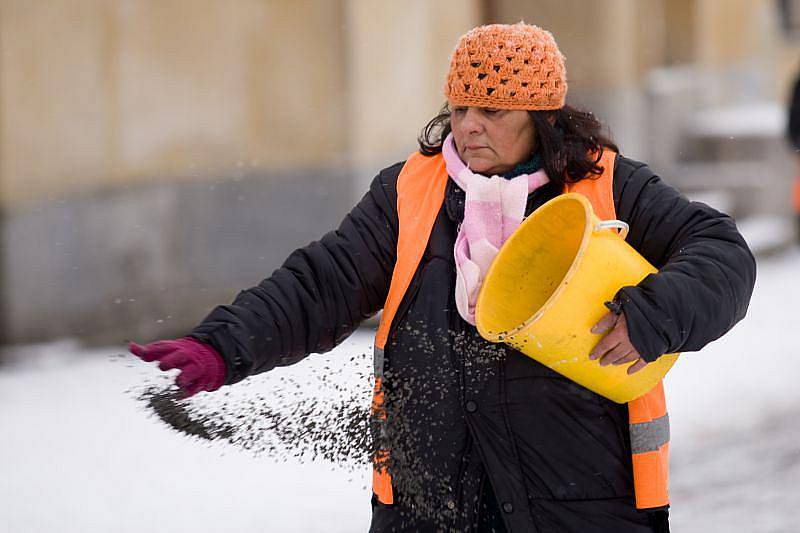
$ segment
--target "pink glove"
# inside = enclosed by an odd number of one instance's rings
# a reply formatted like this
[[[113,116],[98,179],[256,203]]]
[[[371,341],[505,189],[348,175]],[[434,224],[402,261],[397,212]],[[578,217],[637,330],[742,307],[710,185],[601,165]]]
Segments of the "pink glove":
[[[129,351],[146,362],[159,361],[159,368],[164,371],[177,368],[181,371],[175,380],[178,387],[185,393],[185,397],[191,396],[201,391],[213,391],[218,389],[224,384],[225,376],[225,364],[221,356],[210,346],[188,337],[175,340],[158,341],[142,346],[132,342],[129,345]]]

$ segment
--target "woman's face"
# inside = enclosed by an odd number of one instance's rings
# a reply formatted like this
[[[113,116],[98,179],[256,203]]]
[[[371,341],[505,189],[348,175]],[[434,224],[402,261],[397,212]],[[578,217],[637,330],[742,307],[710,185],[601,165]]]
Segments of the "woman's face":
[[[457,150],[461,158],[472,171],[489,176],[510,171],[517,165],[528,160],[535,149],[535,129],[529,113],[524,110],[502,110],[478,107],[454,107],[451,112],[451,126]]]

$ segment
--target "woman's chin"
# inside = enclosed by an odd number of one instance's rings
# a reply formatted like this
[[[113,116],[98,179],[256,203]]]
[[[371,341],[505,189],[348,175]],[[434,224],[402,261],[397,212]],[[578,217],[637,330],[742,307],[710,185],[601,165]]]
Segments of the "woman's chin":
[[[484,168],[480,168],[470,167],[473,172],[479,174],[489,177],[502,174],[508,171],[502,168],[487,166]]]
[[[497,174],[496,166],[490,162],[480,158],[473,158],[468,161],[468,165],[471,171],[477,173],[486,175],[490,175]]]

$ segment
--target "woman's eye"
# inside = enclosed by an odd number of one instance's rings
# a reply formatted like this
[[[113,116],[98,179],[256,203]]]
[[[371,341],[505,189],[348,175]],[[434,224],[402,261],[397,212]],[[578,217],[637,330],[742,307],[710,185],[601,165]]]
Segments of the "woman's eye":
[[[462,107],[455,107],[452,112],[454,113],[461,114],[465,112],[466,110],[466,108]]]

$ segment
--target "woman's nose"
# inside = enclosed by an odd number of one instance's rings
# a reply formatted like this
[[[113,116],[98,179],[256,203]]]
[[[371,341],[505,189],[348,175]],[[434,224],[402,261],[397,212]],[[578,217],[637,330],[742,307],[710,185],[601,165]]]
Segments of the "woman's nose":
[[[476,107],[468,107],[465,112],[461,123],[462,129],[462,133],[466,134],[475,133],[479,133],[483,127],[480,114]]]

